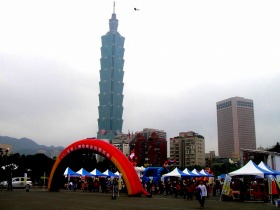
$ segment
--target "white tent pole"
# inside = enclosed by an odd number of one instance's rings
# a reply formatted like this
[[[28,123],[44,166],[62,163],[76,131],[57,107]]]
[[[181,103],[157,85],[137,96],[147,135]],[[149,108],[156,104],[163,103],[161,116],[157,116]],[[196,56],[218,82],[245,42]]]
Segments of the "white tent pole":
[[[122,177],[121,179],[122,174],[120,173],[119,173],[118,186],[118,195],[119,197],[119,192],[121,187],[123,187],[121,185],[121,181]]]
[[[67,188],[69,191],[69,185],[70,179],[70,175],[68,173],[68,184]]]
[[[118,188],[117,186],[118,192],[118,198],[119,196],[119,190],[120,192],[119,185],[119,181],[118,183]]]
[[[271,188],[270,186],[271,192],[271,203],[273,203],[272,198],[273,200],[272,195],[272,191],[273,193],[272,186],[272,178],[270,184]],[[272,176],[271,174],[270,176]]]
[[[113,188],[112,186],[113,194],[113,199],[114,197],[114,189],[115,185],[114,187],[115,181],[113,177]]]

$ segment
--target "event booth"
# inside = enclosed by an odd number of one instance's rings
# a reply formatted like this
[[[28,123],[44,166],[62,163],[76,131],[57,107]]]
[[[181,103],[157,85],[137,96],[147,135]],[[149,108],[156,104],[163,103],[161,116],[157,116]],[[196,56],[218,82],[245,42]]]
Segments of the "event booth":
[[[67,167],[63,174],[66,178],[67,176],[67,184],[65,184],[65,188],[69,189],[69,185],[70,186],[74,183],[72,183],[73,180],[78,181],[76,180],[81,180],[82,184],[84,184],[86,179],[92,179],[93,182],[95,178],[100,179],[98,178],[113,179],[117,179],[122,176],[120,176],[119,172],[114,173],[107,169],[104,173],[100,172],[99,170],[95,169],[93,171],[89,172],[82,168],[76,172],[71,169],[68,167]],[[72,181],[71,180],[72,177]]]
[[[223,195],[231,197],[234,199],[243,200],[252,200],[265,201],[271,199],[272,201],[272,197],[278,195],[277,184],[275,177],[280,174],[279,172],[271,169],[266,165],[262,162],[258,165],[251,160],[248,163],[239,169],[231,172],[226,175],[224,180],[223,189]]]

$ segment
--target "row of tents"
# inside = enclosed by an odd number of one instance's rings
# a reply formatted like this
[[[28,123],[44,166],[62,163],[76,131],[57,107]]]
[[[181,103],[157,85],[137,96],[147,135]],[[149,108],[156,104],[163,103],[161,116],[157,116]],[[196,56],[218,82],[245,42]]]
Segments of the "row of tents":
[[[231,176],[239,176],[254,175],[263,178],[269,175],[273,175],[275,176],[280,175],[280,172],[272,169],[263,162],[262,161],[259,165],[255,164],[251,159],[248,163],[239,169],[235,171],[232,171],[226,175]],[[118,178],[119,176],[119,172],[114,173],[109,170],[107,170],[103,173],[96,169],[92,170],[94,171],[89,172],[82,168],[78,171],[76,172],[67,167],[64,173],[65,176],[78,176],[99,177],[111,177]],[[163,175],[162,174],[162,178],[169,177],[181,177],[179,178],[188,177],[215,177],[213,176],[215,175],[207,173],[203,168],[201,171],[196,171],[198,170],[194,169],[191,171],[187,168],[182,171],[180,169],[176,168],[170,172]],[[223,175],[218,176],[218,178],[225,178],[226,174],[221,174]]]
[[[73,177],[78,176],[97,177],[111,177],[118,178],[119,176],[119,172],[114,173],[107,169],[104,173],[103,171],[103,173],[96,169],[92,170],[94,171],[89,172],[82,168],[78,171],[76,172],[71,169],[68,166],[64,172],[64,176],[71,176]],[[199,172],[195,169],[194,169],[191,171],[186,168],[184,171],[179,170],[181,169],[176,168],[170,172],[166,174],[162,175],[162,177],[214,177],[214,175],[208,173],[203,169],[200,171]]]
[[[239,169],[231,172],[227,174],[221,174],[219,177],[218,175],[218,179],[222,179],[226,177],[227,175],[230,176],[241,176],[254,175],[263,178],[268,176],[271,175],[275,176],[280,175],[280,172],[272,169],[262,161],[257,165],[251,159],[248,163]]]
[[[214,177],[214,175],[212,174],[207,173],[203,168],[201,171],[196,171],[198,170],[194,169],[191,171],[188,169],[187,168],[182,171],[176,167],[175,169],[170,172],[161,176],[164,178],[165,177],[181,177],[179,178],[188,177]]]
[[[263,162],[263,161],[257,165],[251,159],[248,163],[239,169],[235,171],[233,171],[227,174],[229,176],[245,176],[249,175],[253,176],[257,176],[261,178],[267,177],[267,176],[271,175],[275,176],[280,175],[280,172],[272,169]],[[163,179],[165,177],[181,177],[179,178],[186,177],[215,177],[213,176],[215,175],[207,173],[203,168],[201,171],[196,171],[198,170],[194,169],[191,171],[187,169],[187,168],[182,171],[177,168],[174,169],[174,170],[166,174],[162,175]],[[222,174],[221,176],[218,176],[218,178],[225,178],[226,174]]]
[[[107,169],[104,173],[103,171],[103,173],[96,169],[92,170],[94,171],[89,172],[82,168],[78,171],[76,172],[71,169],[68,166],[64,172],[64,176],[76,177],[80,176],[93,177],[111,177],[118,178],[119,176],[119,172],[114,173]]]

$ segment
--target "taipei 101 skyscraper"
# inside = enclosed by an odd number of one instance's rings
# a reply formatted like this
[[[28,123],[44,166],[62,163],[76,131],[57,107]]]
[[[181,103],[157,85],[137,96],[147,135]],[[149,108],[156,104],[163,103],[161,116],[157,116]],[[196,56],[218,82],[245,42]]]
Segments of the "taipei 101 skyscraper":
[[[100,79],[99,86],[100,90],[99,97],[99,103],[98,110],[99,114],[98,123],[98,128],[97,139],[108,139],[110,140],[116,137],[117,134],[122,132],[123,118],[122,120],[123,110],[123,89],[124,85],[123,80],[124,73],[123,69],[124,65],[124,42],[125,38],[121,36],[117,30],[118,26],[118,19],[116,19],[115,8],[115,4],[114,2],[113,13],[111,18],[109,21],[109,30],[106,34],[101,37],[102,41],[101,53],[100,66],[101,64],[100,75]]]

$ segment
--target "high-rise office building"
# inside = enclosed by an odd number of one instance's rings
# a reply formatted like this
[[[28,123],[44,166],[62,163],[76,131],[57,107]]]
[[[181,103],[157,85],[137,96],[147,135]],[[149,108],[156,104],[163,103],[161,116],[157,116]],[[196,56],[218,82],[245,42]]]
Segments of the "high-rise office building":
[[[233,97],[216,103],[217,113],[218,142],[219,157],[225,157],[239,160],[240,156],[240,149],[256,149],[255,121],[254,120],[254,109],[253,100],[240,97]]]
[[[98,110],[99,112],[98,125],[98,129],[97,138],[102,139],[107,139],[111,140],[118,134],[122,132],[123,118],[122,120],[123,110],[123,85],[124,87],[123,79],[124,73],[123,69],[124,63],[124,44],[125,38],[121,36],[117,30],[118,26],[118,19],[116,19],[115,8],[115,2],[112,16],[109,22],[109,30],[106,34],[101,37],[102,41],[101,54],[100,65],[101,63],[100,76],[100,80],[99,85],[100,89]]]

